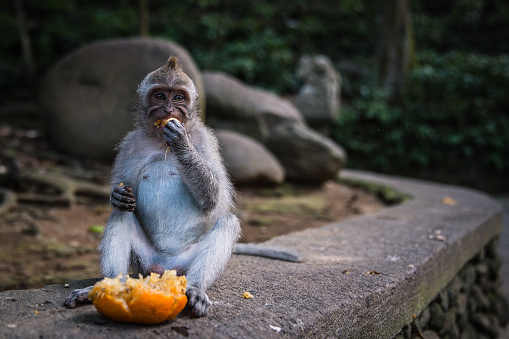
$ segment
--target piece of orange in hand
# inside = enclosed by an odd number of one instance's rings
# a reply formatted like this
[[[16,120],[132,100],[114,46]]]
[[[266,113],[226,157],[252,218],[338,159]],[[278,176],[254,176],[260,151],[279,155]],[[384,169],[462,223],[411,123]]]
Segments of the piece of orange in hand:
[[[185,294],[187,281],[185,276],[177,276],[175,270],[168,270],[161,276],[153,273],[145,278],[140,276],[139,279],[126,277],[125,283],[121,281],[123,275],[120,275],[115,278],[105,278],[95,284],[88,296],[98,311],[102,314],[115,321],[145,324],[154,324],[162,322],[166,320],[175,318],[183,309],[187,303],[187,298]]]

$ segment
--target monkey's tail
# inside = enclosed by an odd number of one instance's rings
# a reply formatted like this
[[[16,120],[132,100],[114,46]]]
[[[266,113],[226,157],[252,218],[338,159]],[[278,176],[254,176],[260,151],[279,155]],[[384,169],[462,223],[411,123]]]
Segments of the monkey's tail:
[[[303,260],[302,255],[295,251],[279,247],[258,245],[259,244],[243,243],[239,243],[235,245],[233,252],[234,254],[255,256],[264,257],[272,259],[280,260],[292,262],[302,262]]]

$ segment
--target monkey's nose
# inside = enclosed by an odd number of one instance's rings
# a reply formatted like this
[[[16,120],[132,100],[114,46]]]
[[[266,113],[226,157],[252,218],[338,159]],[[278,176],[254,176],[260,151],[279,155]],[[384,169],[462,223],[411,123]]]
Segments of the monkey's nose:
[[[174,109],[172,105],[168,105],[164,108],[163,112],[164,110],[164,112],[169,114],[173,112]]]

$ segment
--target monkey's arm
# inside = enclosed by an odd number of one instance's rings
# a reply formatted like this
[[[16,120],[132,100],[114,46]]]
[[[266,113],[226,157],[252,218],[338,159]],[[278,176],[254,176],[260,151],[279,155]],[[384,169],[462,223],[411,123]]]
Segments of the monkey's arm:
[[[117,210],[123,212],[133,212],[136,206],[134,194],[130,185],[133,185],[136,181],[137,169],[140,165],[145,163],[142,158],[140,160],[140,155],[145,153],[138,150],[140,143],[136,143],[136,139],[140,139],[139,133],[135,132],[131,132],[124,138],[117,148],[118,152],[119,151],[112,169],[112,176],[111,183],[113,187],[110,198],[111,205]]]
[[[166,124],[163,135],[168,145],[176,157],[181,168],[181,174],[184,181],[190,190],[195,200],[202,211],[206,213],[210,212],[216,208],[218,201],[222,202],[230,199],[223,199],[221,190],[224,192],[224,168],[220,160],[216,160],[214,153],[218,153],[217,148],[217,141],[210,133],[206,127],[201,125],[195,129],[196,145],[201,145],[197,149],[191,141],[185,127],[178,120],[172,120]]]

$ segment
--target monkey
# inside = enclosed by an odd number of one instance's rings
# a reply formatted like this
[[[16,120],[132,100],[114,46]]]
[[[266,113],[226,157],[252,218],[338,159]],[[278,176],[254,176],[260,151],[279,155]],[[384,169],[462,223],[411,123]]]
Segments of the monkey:
[[[188,306],[194,316],[201,317],[207,314],[211,303],[206,291],[224,269],[232,253],[264,256],[277,259],[299,262],[301,258],[298,253],[262,246],[257,249],[251,244],[236,244],[241,232],[239,219],[231,212],[234,207],[234,190],[221,158],[217,140],[213,132],[199,119],[198,93],[193,81],[184,73],[177,56],[170,56],[165,65],[148,74],[138,86],[135,97],[134,130],[128,133],[116,148],[117,154],[112,169],[110,203],[114,208],[108,219],[104,234],[99,246],[101,272],[104,277],[115,277],[120,274],[147,275],[153,272],[161,274],[168,269],[175,269],[178,275],[186,275]],[[72,309],[87,298],[92,286],[72,291],[63,304]]]

